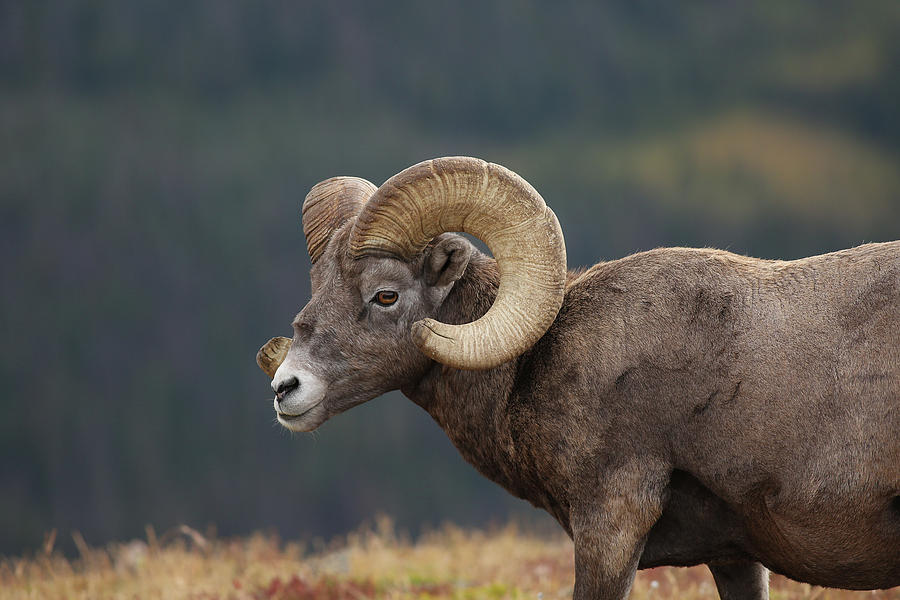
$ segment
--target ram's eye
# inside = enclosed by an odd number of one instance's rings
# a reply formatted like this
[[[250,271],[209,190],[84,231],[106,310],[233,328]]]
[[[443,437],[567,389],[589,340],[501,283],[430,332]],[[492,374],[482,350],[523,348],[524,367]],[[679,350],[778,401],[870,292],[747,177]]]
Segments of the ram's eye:
[[[395,303],[399,296],[397,292],[388,290],[384,290],[376,293],[374,300],[379,304],[383,306],[389,306]]]

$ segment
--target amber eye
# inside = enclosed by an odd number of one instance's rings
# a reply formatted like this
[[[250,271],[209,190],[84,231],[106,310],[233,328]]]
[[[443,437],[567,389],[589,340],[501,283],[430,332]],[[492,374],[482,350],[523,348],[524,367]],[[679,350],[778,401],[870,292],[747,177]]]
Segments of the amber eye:
[[[398,293],[394,291],[386,290],[377,292],[375,296],[375,301],[379,304],[383,306],[388,306],[393,304],[397,301],[398,297]]]

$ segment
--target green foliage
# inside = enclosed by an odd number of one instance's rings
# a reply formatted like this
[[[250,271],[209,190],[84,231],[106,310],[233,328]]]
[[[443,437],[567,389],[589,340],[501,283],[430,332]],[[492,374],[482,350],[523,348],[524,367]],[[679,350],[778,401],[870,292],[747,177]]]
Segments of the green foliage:
[[[466,467],[428,417],[395,394],[352,410],[312,436],[292,437],[273,424],[269,384],[252,361],[257,348],[272,335],[284,334],[309,293],[298,206],[310,185],[331,175],[352,174],[379,182],[411,163],[436,155],[473,154],[510,166],[532,182],[561,218],[572,266],[662,245],[711,245],[767,257],[790,258],[898,236],[900,217],[900,121],[897,116],[900,11],[896,2],[612,3],[501,1],[491,3],[241,2],[237,0],[52,2],[0,3],[0,324],[0,410],[0,553],[36,547],[46,529],[79,529],[93,542],[138,534],[146,523],[216,522],[226,534],[273,527],[288,535],[330,535],[354,526],[379,509],[402,516],[405,527],[448,519],[474,524],[530,511]]]

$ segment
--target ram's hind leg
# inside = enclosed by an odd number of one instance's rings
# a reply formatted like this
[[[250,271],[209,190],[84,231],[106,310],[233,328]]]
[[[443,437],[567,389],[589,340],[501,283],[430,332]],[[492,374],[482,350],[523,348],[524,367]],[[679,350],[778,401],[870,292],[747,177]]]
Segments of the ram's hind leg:
[[[708,564],[714,578],[720,598],[724,600],[767,600],[769,596],[768,591],[768,571],[761,563],[749,561]]]

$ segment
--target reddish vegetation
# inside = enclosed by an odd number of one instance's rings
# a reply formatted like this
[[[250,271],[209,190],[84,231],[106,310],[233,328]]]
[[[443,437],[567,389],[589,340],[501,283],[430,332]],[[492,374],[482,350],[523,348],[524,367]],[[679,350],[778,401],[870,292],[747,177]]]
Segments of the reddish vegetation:
[[[311,582],[301,578],[297,575],[294,575],[286,581],[276,577],[269,582],[268,586],[253,595],[254,599],[261,600],[359,600],[363,598],[374,598],[376,594],[376,585],[370,580],[360,582],[352,580],[341,580],[331,577],[321,578]]]

